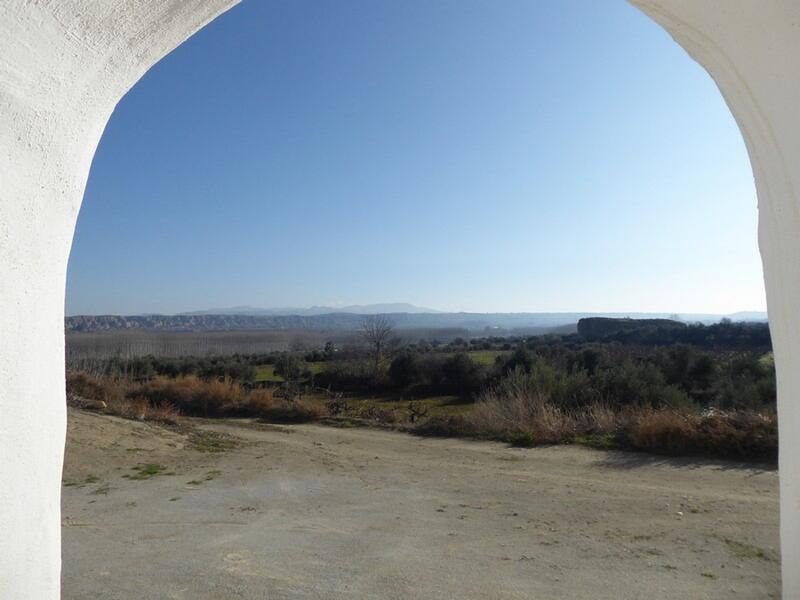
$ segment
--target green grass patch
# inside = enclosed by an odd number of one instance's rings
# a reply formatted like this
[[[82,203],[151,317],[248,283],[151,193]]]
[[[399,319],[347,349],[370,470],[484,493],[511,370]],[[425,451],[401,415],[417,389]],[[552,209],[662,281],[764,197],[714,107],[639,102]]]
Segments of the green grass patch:
[[[216,478],[222,474],[222,471],[218,470],[210,470],[212,471],[208,471],[204,479],[206,481],[210,481]]]
[[[199,486],[206,482],[211,481],[215,479],[223,473],[219,470],[212,470],[207,472],[203,479],[196,479],[186,482],[186,485]]]
[[[718,578],[716,574],[709,572],[702,572],[700,576],[714,580]]]
[[[335,427],[345,429],[360,427],[367,427],[366,423],[362,421],[347,417],[323,417],[319,422],[327,426]]]
[[[89,474],[81,481],[65,480],[67,479],[62,480],[62,485],[65,487],[74,487],[81,488],[86,486],[86,485],[98,483],[100,479],[97,475]]]
[[[509,443],[514,447],[532,447],[536,445],[536,439],[533,433],[529,432],[524,432],[526,433],[516,434],[509,437]]]
[[[123,475],[123,477],[132,480],[145,480],[150,479],[155,476],[161,474],[165,471],[166,467],[156,463],[144,463],[135,466],[130,469],[135,473]]]
[[[255,367],[255,382],[274,382],[276,383],[283,382],[283,378],[276,374],[274,370],[274,365],[260,365]]]
[[[604,434],[600,435],[576,435],[573,439],[573,444],[594,448],[608,450],[618,449],[620,447],[616,437],[612,434]]]
[[[775,561],[778,559],[768,551],[750,544],[726,538],[725,542],[728,548],[735,557],[742,559],[757,559],[769,561]]]
[[[203,431],[199,430],[191,433],[189,437],[189,442],[192,448],[200,452],[215,453],[219,453],[234,449],[239,446],[237,439],[229,435],[211,431]]]
[[[463,415],[471,411],[474,404],[470,402],[465,402],[457,396],[443,396],[425,397],[419,399],[392,395],[394,396],[384,396],[364,398],[354,398],[347,401],[351,409],[355,409],[372,407],[384,410],[391,410],[395,409],[404,413],[408,411],[409,402],[413,402],[414,406],[419,410],[428,410],[427,416],[444,416]]]
[[[476,363],[488,366],[494,366],[497,357],[510,354],[510,352],[501,350],[481,350],[477,351],[471,351],[466,354]]]
[[[305,366],[312,374],[316,375],[322,372],[326,369],[328,362],[306,362]]]
[[[99,486],[94,490],[90,494],[97,495],[107,495],[111,489],[110,484],[106,483],[104,484]]]
[[[255,367],[255,382],[281,383],[285,381],[281,376],[275,373],[274,365],[270,364],[260,365]],[[323,362],[303,362],[303,369],[309,371],[315,375],[325,370],[327,363]]]

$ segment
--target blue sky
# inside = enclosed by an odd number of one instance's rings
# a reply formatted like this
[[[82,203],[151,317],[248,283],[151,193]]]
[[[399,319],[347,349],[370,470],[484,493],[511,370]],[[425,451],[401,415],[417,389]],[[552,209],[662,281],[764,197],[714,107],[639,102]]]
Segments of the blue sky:
[[[95,157],[77,227],[68,273],[67,314],[174,312],[224,306],[308,306],[400,301],[446,310],[491,311],[621,311],[726,312],[765,308],[756,233],[757,209],[751,170],[740,133],[713,82],[662,30],[625,2],[494,0],[350,0],[346,2],[245,0],[163,59],[124,97],[111,118]]]

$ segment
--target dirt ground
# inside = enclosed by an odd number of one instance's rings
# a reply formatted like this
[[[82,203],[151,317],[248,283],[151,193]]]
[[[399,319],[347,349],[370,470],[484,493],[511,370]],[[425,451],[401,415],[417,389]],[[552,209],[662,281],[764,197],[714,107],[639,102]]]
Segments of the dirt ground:
[[[310,425],[270,426],[244,422],[192,421],[196,434],[71,409],[63,492],[63,597],[70,600],[109,599],[482,599],[758,599],[779,597],[777,471],[764,467],[709,461],[660,459],[643,455],[568,447],[518,449],[492,443],[418,438],[395,432]]]

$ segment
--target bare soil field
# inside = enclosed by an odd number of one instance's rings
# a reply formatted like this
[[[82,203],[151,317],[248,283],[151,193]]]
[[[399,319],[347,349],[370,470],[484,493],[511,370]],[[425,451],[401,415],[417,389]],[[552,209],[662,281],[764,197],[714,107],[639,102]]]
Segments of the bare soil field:
[[[273,426],[244,421],[191,421],[183,431],[70,409],[63,496],[63,598],[68,599],[410,599],[758,599],[779,597],[777,472],[771,468],[717,461],[681,460],[573,447],[520,449],[494,443],[418,438],[388,431],[307,425]]]

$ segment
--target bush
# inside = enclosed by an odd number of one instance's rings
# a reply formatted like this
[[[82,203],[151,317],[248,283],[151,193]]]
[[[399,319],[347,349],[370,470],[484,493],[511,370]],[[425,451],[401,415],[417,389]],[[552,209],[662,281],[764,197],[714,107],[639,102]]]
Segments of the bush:
[[[560,370],[541,359],[537,359],[529,369],[519,366],[495,383],[493,390],[500,395],[514,395],[524,389],[524,393],[531,397],[538,395],[546,398],[547,402],[563,409],[572,409],[589,406],[599,401],[602,393],[596,388],[595,384],[584,371],[568,372]]]
[[[327,390],[336,399],[329,404],[333,413],[349,412],[343,393],[370,394],[391,391],[400,396],[460,395],[462,400],[478,398],[473,414],[461,417],[414,415],[412,426],[427,434],[488,436],[524,444],[567,442],[585,443],[602,438],[602,447],[614,445],[653,452],[740,457],[774,457],[778,434],[774,416],[776,389],[773,356],[756,350],[768,342],[767,328],[724,324],[708,327],[691,325],[680,329],[679,338],[658,329],[627,331],[588,344],[577,335],[485,338],[443,345],[435,341],[406,346],[385,370],[365,361],[363,348],[327,348],[306,353],[307,360],[325,360],[325,368],[311,383]],[[283,386],[284,396],[296,395],[297,384],[309,375],[299,354],[274,352],[244,355],[168,358],[104,359],[99,377],[70,372],[66,381],[71,404],[101,409],[134,418],[151,418],[169,421],[178,413],[210,417],[243,416],[286,422],[310,421],[326,413],[325,407],[274,396],[271,389],[247,390],[255,365],[275,364],[276,372],[295,384]],[[503,348],[510,351],[497,358],[490,372],[463,349]],[[401,410],[364,409],[361,418],[392,423],[402,416]]]
[[[245,398],[242,407],[246,416],[259,417],[268,413],[273,407],[275,403],[273,390],[268,388],[263,388],[250,391]]]
[[[442,371],[449,390],[459,393],[460,395],[467,396],[478,392],[484,382],[485,376],[483,369],[471,359],[467,353],[460,352],[447,358],[442,364]]]
[[[505,357],[501,355],[497,357],[495,367],[501,376],[507,375],[515,370],[520,369],[528,374],[533,367],[535,358],[527,348],[523,346],[518,346],[511,355]]]
[[[529,374],[519,367],[479,397],[473,412],[465,417],[438,416],[428,419],[414,427],[416,432],[425,435],[488,437],[520,445],[564,443],[579,443],[607,448],[622,447],[667,455],[697,455],[741,459],[776,460],[778,443],[776,415],[743,411],[728,413],[713,409],[700,413],[693,406],[680,405],[675,408],[656,408],[646,405],[630,406],[620,409],[598,402],[569,409],[558,398],[565,388],[564,379],[556,372],[535,365]]]
[[[423,381],[423,372],[419,355],[414,352],[403,352],[393,359],[389,367],[388,374],[394,385],[404,389]]]
[[[309,373],[302,360],[294,354],[288,353],[282,353],[275,362],[274,372],[288,382],[294,382],[308,376]]]
[[[686,393],[676,386],[667,384],[661,369],[650,363],[640,363],[627,359],[618,368],[604,370],[598,377],[600,393],[606,402],[618,409],[625,407],[651,407],[655,408],[670,407],[674,408],[691,406],[692,402]]]
[[[375,372],[373,365],[357,360],[350,361],[336,361],[328,363],[325,369],[315,376],[316,384],[322,387],[334,389],[338,391],[345,391],[361,393],[378,391],[390,387],[386,375],[382,372]]]
[[[302,401],[285,401],[275,404],[260,414],[261,420],[274,423],[303,423],[317,420],[322,417],[327,416],[327,411],[324,406],[312,402]]]

